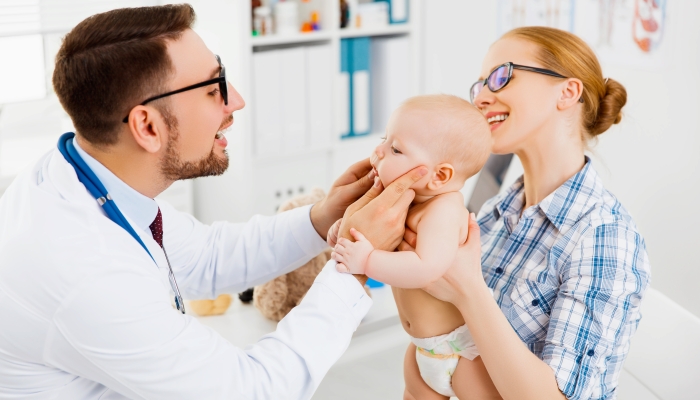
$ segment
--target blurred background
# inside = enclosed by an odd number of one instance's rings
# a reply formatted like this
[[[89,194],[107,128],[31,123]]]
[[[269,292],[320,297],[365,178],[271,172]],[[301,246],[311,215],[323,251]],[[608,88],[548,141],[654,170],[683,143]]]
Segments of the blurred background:
[[[700,258],[694,253],[700,241],[700,213],[694,209],[700,194],[700,129],[691,117],[700,111],[700,47],[699,2],[691,0],[339,0],[190,0],[197,13],[196,30],[226,66],[229,79],[247,101],[247,107],[237,113],[233,130],[228,135],[231,165],[224,176],[176,183],[161,196],[207,223],[217,220],[244,221],[256,213],[273,214],[282,201],[316,187],[327,189],[335,178],[351,164],[368,156],[379,141],[390,112],[404,99],[417,94],[446,93],[468,98],[468,90],[481,71],[481,62],[490,44],[511,28],[526,25],[543,25],[568,30],[584,38],[599,56],[605,75],[623,83],[629,94],[622,121],[600,137],[589,152],[606,185],[632,214],[646,241],[652,265],[652,286],[696,316],[700,316]],[[59,135],[73,128],[52,91],[51,80],[54,58],[63,36],[84,17],[113,8],[165,4],[158,0],[0,0],[0,194],[11,182],[14,176],[54,146]],[[505,188],[523,172],[516,157],[492,162],[493,169],[469,180],[463,191],[472,211],[486,198]]]

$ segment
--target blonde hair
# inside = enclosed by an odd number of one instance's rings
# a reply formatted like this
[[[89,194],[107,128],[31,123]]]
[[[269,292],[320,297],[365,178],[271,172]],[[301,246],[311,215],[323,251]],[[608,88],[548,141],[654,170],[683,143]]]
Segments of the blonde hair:
[[[590,47],[579,37],[571,33],[557,29],[537,26],[516,28],[506,33],[501,38],[513,38],[522,39],[537,45],[540,50],[537,55],[537,60],[545,67],[566,76],[580,79],[583,83],[583,128],[590,138],[597,136],[608,130],[612,125],[620,122],[622,117],[621,111],[627,100],[627,94],[624,86],[615,80],[603,77],[601,68],[596,56]]]
[[[466,179],[473,175],[482,168],[491,152],[492,140],[490,129],[483,115],[469,102],[455,95],[437,94],[417,96],[407,99],[399,108],[404,112],[410,112],[414,110],[426,111],[431,115],[436,117],[437,122],[431,126],[429,145],[433,148],[437,163],[445,162],[452,164],[460,179]]]

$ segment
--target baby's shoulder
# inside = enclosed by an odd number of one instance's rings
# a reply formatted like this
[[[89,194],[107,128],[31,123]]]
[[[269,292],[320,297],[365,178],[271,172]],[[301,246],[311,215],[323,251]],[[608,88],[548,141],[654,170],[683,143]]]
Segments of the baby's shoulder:
[[[466,212],[466,206],[465,208],[464,198],[461,192],[449,192],[447,193],[441,194],[430,200],[426,206],[426,209],[435,210],[439,210],[453,212]]]
[[[468,217],[468,213],[464,204],[464,198],[460,192],[449,192],[436,196],[425,203],[415,207],[412,214],[419,218],[431,218],[446,219],[461,218],[462,214]]]

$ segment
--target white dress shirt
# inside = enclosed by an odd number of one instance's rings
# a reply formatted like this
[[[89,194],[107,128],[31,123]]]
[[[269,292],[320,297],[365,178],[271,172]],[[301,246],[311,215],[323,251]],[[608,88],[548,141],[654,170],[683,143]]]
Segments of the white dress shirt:
[[[224,399],[309,399],[330,367],[345,351],[353,333],[373,302],[353,276],[337,273],[332,260],[323,270],[300,305],[278,324],[277,330],[246,349],[237,348],[194,318],[174,310],[163,249],[153,240],[149,227],[160,207],[163,215],[164,241],[182,295],[187,298],[213,298],[222,293],[240,291],[300,267],[327,246],[312,227],[307,206],[272,217],[255,216],[245,224],[218,222],[208,226],[160,201],[156,202],[136,192],[76,145],[81,156],[96,174],[155,259],[155,263],[134,238],[107,217],[58,150],[51,151],[32,168],[19,175],[0,200],[0,399]]]

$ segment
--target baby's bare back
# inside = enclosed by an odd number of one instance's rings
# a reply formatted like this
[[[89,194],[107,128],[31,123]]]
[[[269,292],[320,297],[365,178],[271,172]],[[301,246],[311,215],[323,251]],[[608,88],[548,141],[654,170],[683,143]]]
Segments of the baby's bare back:
[[[456,307],[450,303],[439,300],[420,289],[408,289],[392,288],[402,324],[409,335],[416,338],[424,338],[437,336],[448,333],[464,324],[464,320]],[[446,207],[455,211],[449,213],[454,218],[458,219],[460,224],[459,241],[454,243],[464,243],[467,237],[469,213],[464,206],[462,194],[458,192],[452,192],[439,195],[425,203],[414,205],[409,209],[406,224],[408,228],[420,235],[417,229],[418,224],[422,218],[431,207]]]

